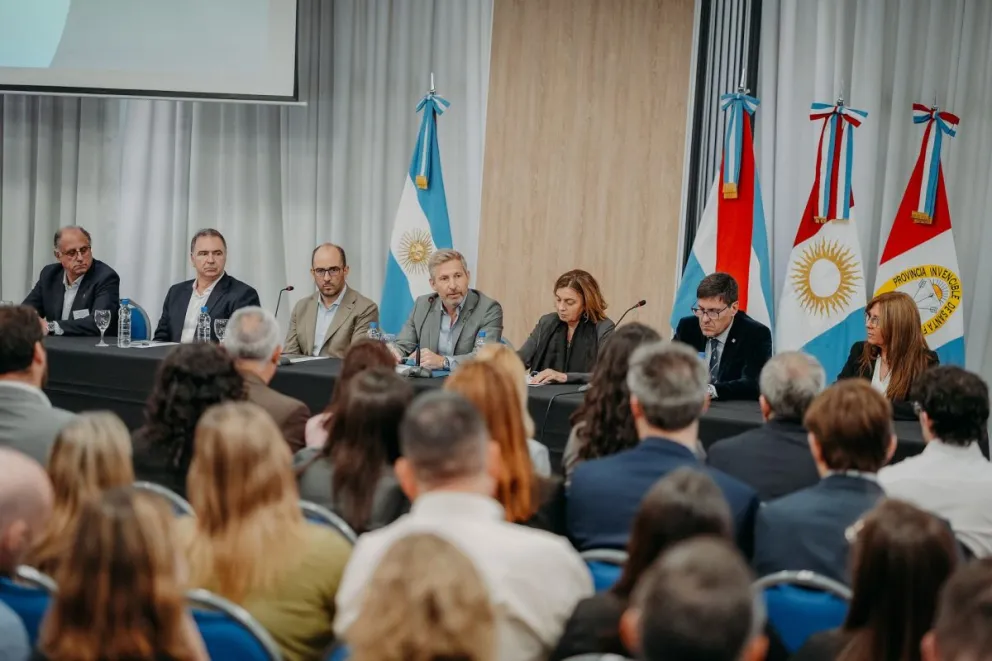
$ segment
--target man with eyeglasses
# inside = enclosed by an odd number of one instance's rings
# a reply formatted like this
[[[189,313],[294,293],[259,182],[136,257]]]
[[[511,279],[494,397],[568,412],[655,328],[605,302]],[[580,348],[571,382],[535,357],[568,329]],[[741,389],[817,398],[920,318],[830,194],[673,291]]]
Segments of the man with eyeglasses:
[[[712,399],[725,400],[757,400],[760,394],[758,381],[762,369],[772,354],[771,330],[739,309],[737,282],[730,274],[718,272],[706,276],[697,287],[697,304],[692,309],[694,316],[683,317],[679,322],[673,339],[693,346],[706,361],[709,373],[709,394]]]
[[[100,334],[92,316],[95,310],[111,310],[112,322],[108,333],[116,335],[116,317],[119,304],[120,277],[109,265],[93,258],[91,234],[79,225],[59,229],[54,235],[54,254],[58,262],[44,267],[35,286],[24,300],[23,305],[33,307],[42,318],[47,332],[53,335],[80,336],[96,336]]]
[[[353,342],[367,337],[370,324],[379,322],[379,308],[374,302],[348,286],[347,281],[349,270],[344,249],[334,244],[324,242],[313,250],[311,273],[317,290],[313,295],[298,302],[293,309],[284,346],[284,353],[315,356],[342,357]]]

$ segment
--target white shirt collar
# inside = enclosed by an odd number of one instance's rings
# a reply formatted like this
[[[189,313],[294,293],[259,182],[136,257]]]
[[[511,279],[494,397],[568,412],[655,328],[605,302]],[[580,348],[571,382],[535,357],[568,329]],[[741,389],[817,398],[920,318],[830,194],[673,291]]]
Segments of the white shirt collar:
[[[822,477],[841,476],[859,478],[878,484],[879,481],[876,473],[872,473],[855,470],[844,470],[840,471],[829,471]]]
[[[68,281],[67,272],[63,269],[63,285],[66,290],[77,290],[86,274],[84,273],[71,284]]]
[[[40,389],[30,384],[19,381],[11,380],[0,380],[0,388],[5,387],[19,389],[33,394],[43,401],[47,407],[51,407],[51,402],[45,393]]]
[[[212,292],[217,285],[226,274],[225,270],[209,287],[207,287],[201,295],[197,291],[197,280],[198,279],[194,278],[192,284],[193,296],[208,297]]]
[[[417,497],[412,506],[411,513],[416,516],[425,516],[431,518],[450,518],[454,516],[459,518],[488,519],[499,521],[505,520],[505,509],[493,498],[473,493],[438,490],[429,492]]]
[[[957,460],[969,461],[976,460],[986,461],[977,442],[973,442],[966,446],[948,444],[935,437],[928,442],[923,451],[924,454],[933,455],[939,455]]]

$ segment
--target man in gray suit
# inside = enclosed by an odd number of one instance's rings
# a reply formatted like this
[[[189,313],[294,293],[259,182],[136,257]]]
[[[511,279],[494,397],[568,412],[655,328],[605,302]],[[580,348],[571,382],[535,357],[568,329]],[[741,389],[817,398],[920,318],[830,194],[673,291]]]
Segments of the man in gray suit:
[[[456,367],[459,361],[472,355],[478,334],[485,332],[486,343],[500,343],[503,325],[502,308],[498,302],[469,287],[470,275],[464,255],[454,250],[440,250],[433,253],[428,261],[430,284],[435,293],[421,296],[415,302],[413,311],[391,347],[398,360],[414,356],[419,343],[421,366],[433,370],[447,370]]]
[[[54,407],[41,389],[47,378],[47,355],[42,343],[44,334],[41,319],[34,309],[27,306],[0,306],[0,447],[9,447],[31,457],[43,465],[47,464],[48,455],[57,434],[74,416],[68,412]]]

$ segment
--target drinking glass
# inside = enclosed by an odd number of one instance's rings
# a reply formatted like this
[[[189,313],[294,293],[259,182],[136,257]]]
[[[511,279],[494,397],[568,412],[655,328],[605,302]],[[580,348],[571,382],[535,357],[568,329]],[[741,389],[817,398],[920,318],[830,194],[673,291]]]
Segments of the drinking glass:
[[[12,306],[15,304],[11,301],[3,300],[0,300],[0,307],[8,306]]]
[[[225,338],[228,319],[214,319],[214,331],[220,343],[224,343],[223,342]]]
[[[105,331],[107,330],[111,322],[111,310],[94,310],[94,321],[97,327],[100,331],[100,342],[95,346],[100,347],[108,347],[109,345],[105,343],[104,338]]]

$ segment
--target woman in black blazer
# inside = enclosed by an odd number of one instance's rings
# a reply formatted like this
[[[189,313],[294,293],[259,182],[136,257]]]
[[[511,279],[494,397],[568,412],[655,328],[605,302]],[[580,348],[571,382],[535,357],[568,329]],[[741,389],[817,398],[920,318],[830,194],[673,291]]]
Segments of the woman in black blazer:
[[[867,341],[853,343],[848,359],[837,379],[862,378],[871,381],[874,387],[885,394],[892,403],[895,417],[902,419],[915,419],[910,400],[913,383],[924,371],[940,363],[937,354],[929,349],[921,328],[921,320],[916,303],[910,296],[899,292],[887,292],[874,297],[866,307],[866,319]]]
[[[587,382],[594,366],[602,343],[614,330],[616,324],[604,314],[607,306],[598,284],[590,273],[578,269],[567,272],[558,278],[553,289],[556,302],[556,311],[542,316],[532,332],[518,352],[528,370],[535,373],[532,383]]]

